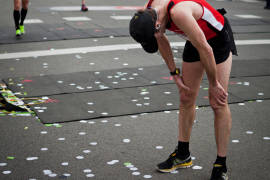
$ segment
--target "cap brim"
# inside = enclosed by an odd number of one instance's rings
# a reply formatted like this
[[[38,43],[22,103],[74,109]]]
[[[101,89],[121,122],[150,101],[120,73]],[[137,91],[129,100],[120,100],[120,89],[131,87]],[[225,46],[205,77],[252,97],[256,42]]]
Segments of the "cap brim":
[[[153,36],[151,39],[146,42],[142,43],[141,44],[144,50],[148,53],[154,53],[158,51],[158,46],[156,38]]]

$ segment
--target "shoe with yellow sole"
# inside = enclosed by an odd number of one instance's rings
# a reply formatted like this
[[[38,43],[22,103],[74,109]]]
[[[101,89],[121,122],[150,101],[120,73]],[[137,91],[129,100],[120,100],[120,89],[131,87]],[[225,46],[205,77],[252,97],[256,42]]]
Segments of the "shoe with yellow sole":
[[[157,165],[157,170],[164,173],[169,172],[175,171],[176,169],[183,168],[187,168],[192,166],[192,160],[190,154],[188,157],[184,159],[180,159],[178,154],[177,149],[169,156],[169,158],[167,160]]]

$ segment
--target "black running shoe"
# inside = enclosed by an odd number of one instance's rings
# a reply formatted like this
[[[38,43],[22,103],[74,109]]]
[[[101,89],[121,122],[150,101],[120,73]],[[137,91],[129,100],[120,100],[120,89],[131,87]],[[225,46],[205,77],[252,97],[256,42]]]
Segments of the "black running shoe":
[[[219,164],[214,164],[213,171],[212,169],[211,179],[209,180],[228,180],[227,170],[226,166],[223,166]]]
[[[182,168],[187,168],[192,166],[192,160],[190,155],[185,159],[183,160],[178,158],[177,155],[177,148],[169,157],[167,160],[157,165],[157,170],[161,172],[171,172],[177,169]]]

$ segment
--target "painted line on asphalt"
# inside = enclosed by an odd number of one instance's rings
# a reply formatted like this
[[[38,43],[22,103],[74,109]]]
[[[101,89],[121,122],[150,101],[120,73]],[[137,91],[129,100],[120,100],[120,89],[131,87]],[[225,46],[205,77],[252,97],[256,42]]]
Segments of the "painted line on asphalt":
[[[258,3],[262,1],[257,0],[239,0],[243,2],[254,3]]]
[[[132,10],[138,10],[144,8],[141,6],[87,6],[89,11],[115,11]],[[57,6],[55,7],[50,7],[49,9],[52,11],[79,11],[81,10],[81,6]]]
[[[113,19],[118,20],[128,20],[132,19],[132,16],[109,16]]]
[[[63,17],[61,18],[67,21],[90,21],[91,19],[91,18],[84,16],[79,16],[75,17]]]
[[[235,14],[237,15],[233,15],[240,18],[249,19],[263,19],[261,18],[263,17],[254,15],[246,14]]]
[[[125,50],[136,49],[141,48],[140,44],[136,43],[137,44],[122,44],[108,45],[100,46],[86,47],[72,48],[58,49],[48,50],[30,51],[22,52],[8,53],[0,54],[0,59],[14,59],[19,58],[36,57],[45,56],[64,55],[82,53],[100,52],[109,51],[114,51]],[[270,44],[270,39],[267,39],[263,40],[236,40],[236,45],[266,45]],[[173,42],[172,41],[171,46],[176,46],[183,47],[185,43],[186,42]]]
[[[32,24],[43,23],[43,21],[39,19],[25,19],[24,22],[24,24]]]

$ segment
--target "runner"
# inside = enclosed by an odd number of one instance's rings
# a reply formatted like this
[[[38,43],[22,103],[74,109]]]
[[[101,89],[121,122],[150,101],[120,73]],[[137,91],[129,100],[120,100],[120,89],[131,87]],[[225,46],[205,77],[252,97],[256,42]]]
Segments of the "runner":
[[[14,0],[14,10],[13,14],[15,25],[16,32],[16,36],[22,36],[20,35],[25,34],[24,23],[24,21],[26,17],[28,9],[29,0]]]
[[[231,126],[231,115],[227,100],[228,96],[228,85],[232,62],[232,54],[237,55],[237,53],[231,28],[227,19],[223,16],[226,12],[224,9],[217,11],[204,0],[150,0],[143,9],[138,11],[133,17],[130,22],[130,33],[133,38],[142,45],[143,49],[150,54],[159,51],[165,61],[174,80],[179,89],[180,100],[179,117],[179,130],[178,145],[175,151],[171,154],[167,160],[159,164],[157,168],[161,172],[171,172],[179,168],[185,168],[193,166],[189,149],[189,144],[192,127],[195,117],[195,103],[199,90],[204,71],[206,71],[209,83],[209,101],[215,116],[215,131],[217,150],[217,157],[212,170],[211,180],[228,180],[226,161],[227,148],[229,141]],[[176,68],[171,49],[170,44],[164,33],[166,29],[174,32],[180,35],[187,40],[185,46],[183,54],[182,75],[180,75],[180,69]]]

